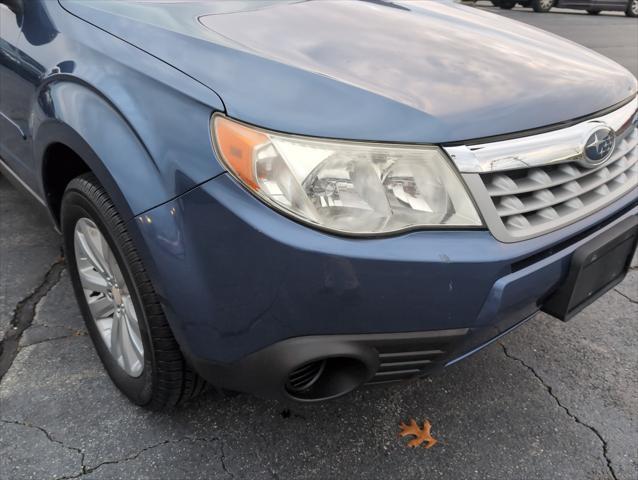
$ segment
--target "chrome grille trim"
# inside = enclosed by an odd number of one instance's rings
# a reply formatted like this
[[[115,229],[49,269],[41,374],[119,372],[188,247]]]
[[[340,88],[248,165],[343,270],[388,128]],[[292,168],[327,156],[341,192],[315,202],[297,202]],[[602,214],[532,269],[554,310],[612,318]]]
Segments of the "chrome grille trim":
[[[565,128],[540,134],[510,139],[502,141],[466,146],[443,147],[461,173],[479,173],[527,168],[536,166],[574,161],[583,158],[584,145],[592,130],[602,125],[607,125],[617,133],[623,131],[634,118],[638,109],[638,96],[622,107],[606,115]]]
[[[555,172],[551,177],[551,181],[544,186],[548,188],[560,185],[573,180],[577,180],[609,166],[621,158],[629,154],[638,144],[638,132],[634,129],[634,134],[621,139],[610,159],[606,162],[596,167],[590,169],[580,168],[580,172],[577,171],[579,166],[573,166],[569,164],[562,164],[557,167]],[[531,178],[526,182],[524,178],[516,182],[516,187],[512,189],[501,188],[493,183],[487,186],[490,196],[509,195],[516,195],[534,191],[538,189],[538,182]]]
[[[617,137],[616,146],[610,158],[602,164],[589,169],[582,164],[582,153],[568,158],[560,157],[556,159],[546,158],[544,163],[531,162],[530,166],[511,168],[513,162],[507,161],[508,168],[489,169],[462,174],[492,234],[500,241],[513,242],[528,239],[564,227],[593,213],[625,195],[631,195],[638,201],[638,128],[637,99],[630,103],[632,110],[630,115],[624,106],[622,116],[616,111],[611,114],[616,122],[613,126],[621,125],[615,130]],[[548,139],[547,135],[554,134],[554,141],[567,138],[559,131],[541,135]],[[528,144],[527,137],[508,141],[512,147],[518,141],[524,146]],[[586,121],[587,127],[581,131],[591,132],[591,121]],[[562,147],[555,144],[551,150],[555,152],[562,151]],[[497,159],[495,165],[502,167],[507,164]],[[581,144],[581,149],[585,143],[586,137]],[[579,128],[581,124],[569,128]]]

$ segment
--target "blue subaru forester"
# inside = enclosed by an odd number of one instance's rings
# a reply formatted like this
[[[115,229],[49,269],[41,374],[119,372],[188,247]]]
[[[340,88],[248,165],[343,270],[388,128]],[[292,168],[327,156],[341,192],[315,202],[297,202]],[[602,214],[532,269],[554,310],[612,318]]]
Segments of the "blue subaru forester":
[[[385,384],[430,374],[463,359],[542,311],[566,321],[620,281],[626,273],[638,239],[638,106],[636,78],[611,60],[540,30],[450,2],[381,1],[247,1],[0,0],[0,170],[44,205],[63,237],[66,259],[77,299],[98,353],[115,384],[135,403],[156,409],[178,405],[211,384],[219,388],[307,402],[336,398],[363,384]]]

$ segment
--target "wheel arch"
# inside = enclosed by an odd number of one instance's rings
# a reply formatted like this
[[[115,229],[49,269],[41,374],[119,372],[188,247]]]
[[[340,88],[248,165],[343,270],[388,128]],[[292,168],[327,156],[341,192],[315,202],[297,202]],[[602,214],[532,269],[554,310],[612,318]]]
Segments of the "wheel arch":
[[[167,195],[156,164],[142,140],[126,119],[108,99],[90,86],[74,79],[61,78],[48,82],[39,89],[37,96],[38,115],[34,115],[32,130],[33,134],[33,147],[37,170],[40,174],[41,189],[54,221],[59,225],[61,198],[67,184],[78,175],[90,171],[95,175],[111,197],[122,217],[128,220],[138,213],[165,201]]]
[[[72,148],[65,143],[58,141],[48,145],[43,153],[41,174],[42,172],[42,183],[44,199],[56,226],[60,227],[60,215],[62,198],[67,185],[75,178],[83,173],[92,172],[92,170],[80,155]]]

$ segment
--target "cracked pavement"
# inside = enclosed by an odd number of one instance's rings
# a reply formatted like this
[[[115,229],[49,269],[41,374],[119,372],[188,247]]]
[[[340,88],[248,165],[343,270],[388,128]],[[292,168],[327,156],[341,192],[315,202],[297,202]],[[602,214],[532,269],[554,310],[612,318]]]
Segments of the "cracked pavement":
[[[95,353],[75,303],[66,271],[60,259],[60,241],[43,215],[0,176],[0,333],[6,366],[0,368],[0,479],[158,479],[380,478],[519,479],[638,479],[638,268],[633,268],[625,281],[571,321],[563,324],[543,314],[473,357],[449,368],[445,374],[389,388],[364,388],[336,401],[317,405],[284,404],[246,396],[220,397],[210,393],[169,414],[150,413],[132,405],[112,386]],[[588,23],[609,24],[609,44],[600,50],[622,62],[628,36],[638,35],[638,23],[618,16],[589,17],[577,14],[536,15],[516,10],[506,15],[571,28],[561,32],[577,41],[588,41]],[[431,419],[434,436],[441,441],[432,450],[405,448],[405,439],[398,439],[399,421]]]

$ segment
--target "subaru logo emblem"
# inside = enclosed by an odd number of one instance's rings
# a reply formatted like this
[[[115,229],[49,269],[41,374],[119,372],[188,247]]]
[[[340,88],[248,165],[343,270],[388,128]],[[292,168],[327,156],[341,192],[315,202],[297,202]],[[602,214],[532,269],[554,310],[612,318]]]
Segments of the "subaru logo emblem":
[[[584,162],[581,162],[583,165],[590,168],[601,164],[608,160],[614,150],[616,139],[614,131],[608,127],[599,127],[590,134],[585,143],[584,148]]]

